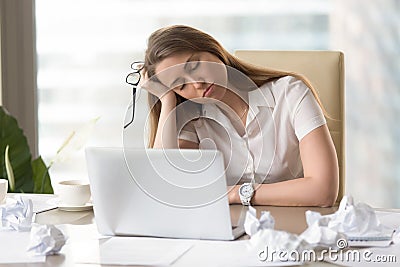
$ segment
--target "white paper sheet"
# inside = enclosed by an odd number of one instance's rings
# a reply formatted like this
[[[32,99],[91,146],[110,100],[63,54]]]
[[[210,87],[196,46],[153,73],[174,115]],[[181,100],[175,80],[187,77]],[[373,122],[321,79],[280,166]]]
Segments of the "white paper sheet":
[[[157,238],[127,237],[112,237],[107,240],[99,240],[99,247],[95,246],[93,242],[87,246],[86,253],[75,253],[78,244],[70,244],[75,247],[74,249],[74,255],[75,263],[107,264],[124,265],[171,265],[191,248],[193,244],[193,241],[185,240]]]
[[[400,227],[400,212],[375,211],[377,217],[382,224],[390,228],[391,229],[396,229]],[[385,241],[349,241],[349,246],[360,247],[387,247],[391,244],[392,240],[387,240]],[[400,258],[399,256],[399,260],[400,262]]]
[[[28,246],[30,239],[30,232],[6,231],[0,231],[0,264],[19,263],[40,263],[46,261],[46,256],[32,256],[28,254],[26,250]]]
[[[299,265],[302,263],[296,262],[263,262],[258,259],[257,254],[249,253],[248,248],[248,240],[222,241],[217,241],[197,240],[193,247],[184,255],[174,263],[173,267],[196,266],[202,267],[205,266],[267,266],[288,266]]]

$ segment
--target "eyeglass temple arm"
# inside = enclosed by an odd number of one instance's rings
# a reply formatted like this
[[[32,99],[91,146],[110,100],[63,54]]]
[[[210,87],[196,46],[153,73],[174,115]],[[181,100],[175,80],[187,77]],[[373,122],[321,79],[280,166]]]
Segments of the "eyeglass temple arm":
[[[126,129],[131,123],[132,125],[132,123],[134,119],[135,109],[135,105],[136,99],[135,101],[136,90],[136,86],[133,86],[132,91],[133,95],[132,93],[132,103],[131,107],[132,111],[132,116],[130,122],[128,122],[125,126],[124,124],[124,129]]]

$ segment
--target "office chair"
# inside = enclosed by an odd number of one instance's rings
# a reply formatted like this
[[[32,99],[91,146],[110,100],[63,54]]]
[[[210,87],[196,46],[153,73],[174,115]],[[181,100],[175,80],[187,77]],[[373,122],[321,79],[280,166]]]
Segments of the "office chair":
[[[345,111],[344,72],[344,56],[342,52],[334,51],[275,51],[253,50],[237,50],[234,55],[243,60],[252,64],[286,71],[292,71],[303,75],[308,78],[311,83],[316,89],[324,107],[329,115],[332,119],[326,118],[328,127],[336,149],[339,165],[339,191],[336,203],[339,203],[344,194],[345,186],[345,121],[344,117]]]

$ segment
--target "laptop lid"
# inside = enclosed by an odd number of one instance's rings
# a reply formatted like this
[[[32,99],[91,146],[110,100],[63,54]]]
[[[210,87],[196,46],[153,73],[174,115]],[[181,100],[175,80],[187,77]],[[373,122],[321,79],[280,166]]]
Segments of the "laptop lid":
[[[169,150],[145,149],[110,148],[96,148],[92,147],[86,149],[86,158],[96,221],[99,232],[105,235],[132,235],[183,238],[226,240],[233,240],[238,234],[232,233],[229,205],[226,193],[227,188],[222,154],[215,150],[183,150],[173,149]]]

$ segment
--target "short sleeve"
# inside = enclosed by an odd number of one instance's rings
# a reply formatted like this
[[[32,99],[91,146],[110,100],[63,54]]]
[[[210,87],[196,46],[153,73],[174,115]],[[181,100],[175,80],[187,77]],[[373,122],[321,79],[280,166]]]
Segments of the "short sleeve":
[[[199,141],[194,124],[195,124],[195,121],[193,120],[191,121],[190,121],[186,124],[183,127],[179,133],[178,136],[179,139],[190,141],[195,143],[199,143]]]
[[[323,112],[312,92],[301,80],[297,80],[293,86],[298,87],[296,95],[298,96],[294,110],[293,115],[292,122],[294,127],[295,133],[299,141],[305,136],[313,130],[327,123],[326,122]]]

